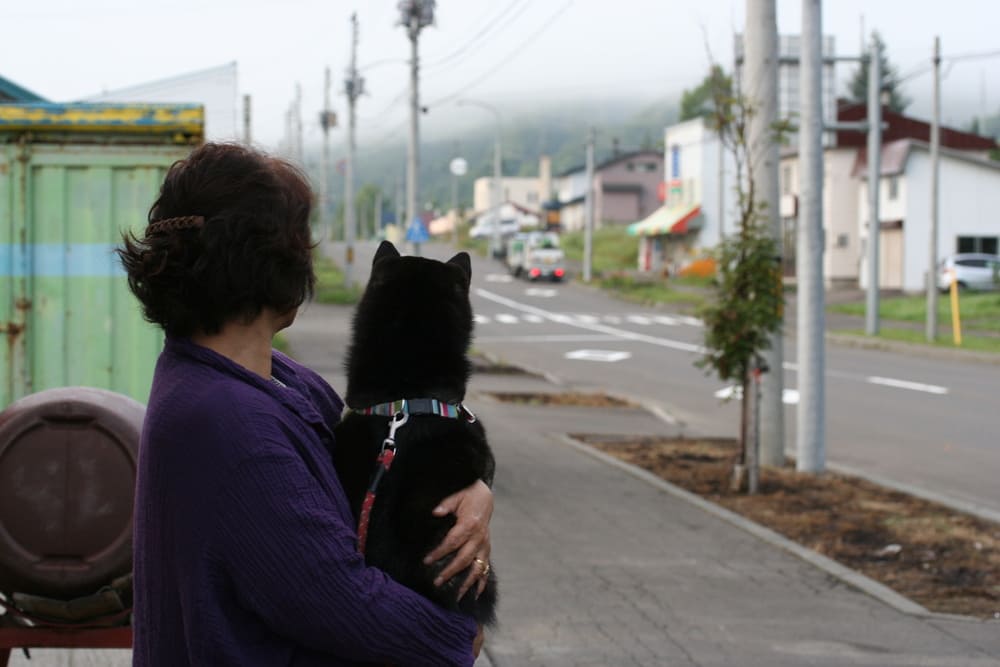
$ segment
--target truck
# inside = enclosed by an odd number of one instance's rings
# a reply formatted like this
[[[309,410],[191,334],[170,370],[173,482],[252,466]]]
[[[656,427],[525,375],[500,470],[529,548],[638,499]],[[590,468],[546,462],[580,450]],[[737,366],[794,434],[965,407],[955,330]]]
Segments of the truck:
[[[564,253],[560,247],[558,234],[551,232],[530,232],[515,235],[508,241],[506,257],[506,263],[511,274],[517,277],[524,277],[532,281],[544,279],[559,281],[566,277]]]

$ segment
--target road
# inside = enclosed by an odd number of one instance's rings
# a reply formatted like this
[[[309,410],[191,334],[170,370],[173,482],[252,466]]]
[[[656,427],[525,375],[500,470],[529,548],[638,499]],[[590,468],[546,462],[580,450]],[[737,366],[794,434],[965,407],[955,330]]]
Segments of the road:
[[[472,299],[477,322],[474,347],[504,360],[547,373],[568,387],[602,389],[633,397],[655,406],[691,434],[710,436],[734,436],[738,428],[737,402],[723,403],[719,396],[729,388],[693,365],[700,355],[703,332],[697,319],[623,302],[594,289],[574,283],[532,283],[510,279],[498,262],[473,256]],[[1000,468],[1000,422],[996,407],[1000,389],[998,366],[842,346],[826,345],[827,461],[897,484],[908,485],[1000,515],[1000,488],[995,479]],[[795,454],[796,347],[793,338],[785,341],[786,426],[788,454]],[[375,244],[362,244],[357,248],[359,280],[365,279]],[[426,244],[422,254],[446,260],[455,250],[442,244]],[[342,262],[343,247],[329,246],[332,257]]]

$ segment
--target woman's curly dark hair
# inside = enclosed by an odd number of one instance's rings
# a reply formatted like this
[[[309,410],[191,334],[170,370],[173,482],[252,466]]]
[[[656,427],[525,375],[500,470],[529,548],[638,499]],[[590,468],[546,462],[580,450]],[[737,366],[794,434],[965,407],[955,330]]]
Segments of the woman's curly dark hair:
[[[312,195],[304,174],[288,163],[240,145],[208,143],[171,166],[149,214],[148,225],[141,239],[133,233],[123,233],[123,244],[117,251],[126,271],[130,288],[141,303],[145,318],[162,327],[168,335],[187,336],[197,333],[215,334],[231,321],[251,322],[267,307],[279,313],[291,311],[312,296],[315,281],[309,223]]]

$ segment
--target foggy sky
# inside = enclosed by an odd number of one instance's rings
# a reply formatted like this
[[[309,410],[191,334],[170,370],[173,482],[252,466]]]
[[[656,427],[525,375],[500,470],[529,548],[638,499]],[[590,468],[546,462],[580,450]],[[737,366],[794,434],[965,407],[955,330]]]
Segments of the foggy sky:
[[[397,20],[396,0],[171,0],[38,0],[0,8],[4,37],[0,42],[0,75],[55,101],[66,101],[235,61],[239,64],[239,91],[254,96],[254,139],[273,148],[284,133],[284,113],[293,99],[296,80],[303,84],[306,142],[316,142],[320,135],[316,115],[322,106],[324,66],[333,69],[333,108],[344,118],[343,80],[349,57],[349,16],[356,9],[360,25],[359,59],[369,94],[359,101],[359,131],[371,141],[405,137],[408,40]],[[492,116],[480,109],[456,107],[455,99],[470,98],[492,104],[505,116],[544,102],[619,96],[643,100],[673,99],[704,76],[711,58],[728,67],[732,60],[732,33],[743,31],[744,0],[614,0],[438,0],[437,23],[423,31],[419,47],[424,65],[421,101],[434,108],[428,123],[447,124],[457,113],[468,122],[493,123]],[[879,30],[887,43],[890,60],[903,75],[928,69],[935,34],[941,36],[946,76],[942,84],[944,121],[963,126],[973,115],[1000,110],[1000,57],[950,62],[949,56],[999,50],[1000,3],[995,0],[827,0],[824,4],[823,33],[835,35],[838,55],[857,54],[863,31]],[[904,91],[913,101],[907,113],[927,118],[932,80],[926,71],[905,82]],[[779,33],[799,33],[801,0],[777,0]],[[839,94],[853,66],[838,64]]]

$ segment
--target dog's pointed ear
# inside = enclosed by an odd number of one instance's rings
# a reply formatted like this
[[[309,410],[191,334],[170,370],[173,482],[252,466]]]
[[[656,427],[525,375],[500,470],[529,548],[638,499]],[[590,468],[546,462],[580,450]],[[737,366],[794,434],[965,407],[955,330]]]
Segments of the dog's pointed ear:
[[[386,258],[395,257],[397,258],[401,256],[398,251],[392,243],[384,239],[379,246],[375,254],[372,262],[373,266],[381,260]]]
[[[470,255],[466,252],[460,252],[450,259],[447,263],[456,265],[462,270],[466,278],[466,287],[468,287],[471,282],[471,264]]]

